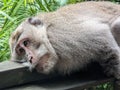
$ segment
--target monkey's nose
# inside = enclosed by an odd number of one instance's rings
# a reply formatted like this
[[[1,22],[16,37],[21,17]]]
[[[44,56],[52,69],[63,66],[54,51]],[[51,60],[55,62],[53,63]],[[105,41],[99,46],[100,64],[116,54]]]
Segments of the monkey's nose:
[[[29,53],[25,54],[27,55],[27,57],[28,62],[32,63],[30,64],[34,63],[33,60],[34,59],[32,55]]]

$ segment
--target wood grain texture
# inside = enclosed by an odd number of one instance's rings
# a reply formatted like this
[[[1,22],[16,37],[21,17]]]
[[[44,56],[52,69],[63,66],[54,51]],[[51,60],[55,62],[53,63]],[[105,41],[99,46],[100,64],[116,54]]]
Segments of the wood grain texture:
[[[89,72],[85,73],[76,73],[69,75],[64,76],[56,75],[48,75],[38,74],[38,73],[34,71],[35,72],[30,72],[27,67],[24,66],[20,64],[13,62],[9,61],[5,61],[5,62],[0,63],[0,89],[11,90],[39,90],[37,89],[46,90],[62,90],[66,89],[71,90],[80,90],[84,88],[88,88],[89,87],[94,86],[108,82],[114,83],[114,78],[110,78],[104,77],[105,76],[101,74],[99,75],[95,75],[91,73],[91,75],[87,74]]]
[[[35,72],[34,73],[29,71],[28,68],[20,64],[13,62],[9,61],[5,61],[5,62],[0,63],[0,88],[4,88],[16,85],[18,85],[26,83],[33,81],[35,81],[50,77],[51,76],[45,76],[47,75],[37,74],[39,73]]]

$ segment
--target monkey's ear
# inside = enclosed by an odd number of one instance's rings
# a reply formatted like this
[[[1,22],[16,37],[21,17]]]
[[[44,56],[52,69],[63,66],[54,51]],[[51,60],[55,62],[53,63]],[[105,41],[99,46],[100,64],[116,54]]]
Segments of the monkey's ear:
[[[43,25],[43,23],[40,19],[35,17],[30,17],[32,18],[28,18],[28,22],[33,25],[36,26]]]

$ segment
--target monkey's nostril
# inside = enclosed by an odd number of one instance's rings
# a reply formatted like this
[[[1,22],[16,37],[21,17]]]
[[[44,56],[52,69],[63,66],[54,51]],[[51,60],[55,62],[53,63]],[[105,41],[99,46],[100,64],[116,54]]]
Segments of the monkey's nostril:
[[[32,61],[33,57],[31,57],[29,61],[30,61],[31,65],[32,63]]]
[[[29,60],[31,64],[32,62],[31,58],[30,60]]]

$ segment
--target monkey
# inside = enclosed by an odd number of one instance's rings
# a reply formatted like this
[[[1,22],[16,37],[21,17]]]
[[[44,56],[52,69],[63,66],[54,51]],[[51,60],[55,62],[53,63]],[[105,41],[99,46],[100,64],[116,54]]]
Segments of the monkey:
[[[9,42],[11,51],[11,60],[16,62],[23,63],[28,66],[31,71],[35,69],[40,73],[48,74],[53,73],[56,71],[61,74],[70,74],[77,71],[81,70],[89,64],[89,63],[94,62],[98,62],[104,69],[104,73],[109,76],[113,76],[117,79],[120,79],[120,41],[119,37],[120,23],[120,5],[112,3],[113,2],[103,1],[97,1],[99,2],[93,1],[89,1],[87,2],[83,2],[75,4],[67,5],[53,12],[41,13],[35,16],[28,18],[19,25],[16,29],[11,35]]]

